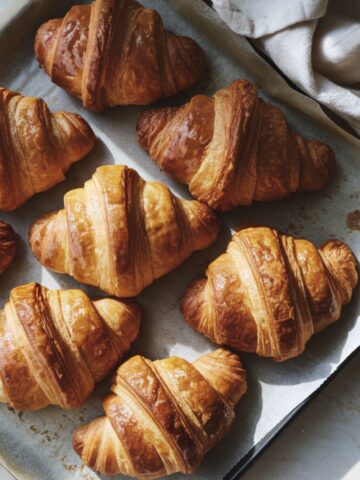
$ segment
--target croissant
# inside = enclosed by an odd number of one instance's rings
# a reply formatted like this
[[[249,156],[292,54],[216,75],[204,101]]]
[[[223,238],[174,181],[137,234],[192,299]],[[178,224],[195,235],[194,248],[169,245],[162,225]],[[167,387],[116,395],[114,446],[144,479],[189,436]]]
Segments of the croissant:
[[[82,100],[84,107],[97,111],[109,106],[135,104],[141,105],[153,103],[163,98],[171,96],[192,86],[203,77],[205,68],[205,59],[203,51],[196,42],[189,38],[177,35],[164,30],[161,17],[156,11],[145,8],[134,0],[96,0],[90,5],[80,5],[72,7],[63,19],[53,19],[42,25],[38,30],[35,41],[35,53],[39,62],[54,82]]]
[[[137,336],[140,322],[140,308],[133,304],[128,304],[108,298],[92,302],[82,290],[49,290],[34,282],[13,289],[4,309],[0,311],[0,402],[6,403],[15,409],[28,410],[40,409],[51,404],[67,409],[81,406],[91,394],[95,384],[104,378],[118,363]]]
[[[201,462],[205,454],[221,440],[231,427],[235,416],[234,407],[247,389],[245,374],[239,356],[222,349],[204,355],[191,364],[183,359],[174,357],[152,362],[141,356],[135,356],[118,368],[112,388],[112,393],[103,400],[103,407],[107,415],[77,429],[73,435],[73,446],[85,464],[106,475],[121,474],[138,478],[151,479],[177,472],[192,473]]]
[[[333,176],[335,171],[335,158],[330,146],[316,140],[306,141],[298,134],[290,130],[284,115],[278,107],[267,103],[257,96],[256,87],[249,81],[240,80],[232,83],[231,87],[220,90],[212,97],[197,94],[184,106],[173,108],[164,108],[146,111],[140,116],[137,126],[138,139],[142,148],[149,152],[151,157],[160,167],[177,180],[189,185],[190,193],[197,199],[218,210],[224,211],[232,209],[240,205],[249,205],[255,201],[269,201],[283,198],[298,190],[317,190],[323,188]]]
[[[189,286],[181,301],[181,309],[186,320],[195,330],[203,333],[216,343],[230,346],[237,350],[252,352],[281,361],[294,357],[302,353],[308,340],[313,335],[339,319],[342,306],[350,301],[353,290],[357,283],[357,276],[355,258],[347,245],[337,240],[330,240],[318,249],[309,241],[281,234],[271,228],[259,227],[245,229],[236,233],[229,244],[226,252],[209,265],[206,273],[207,277],[196,281]]]
[[[35,255],[44,266],[59,273],[68,273],[80,282],[96,286],[109,294],[121,297],[131,297],[136,295],[156,279],[179,266],[195,250],[205,248],[215,241],[219,231],[219,221],[213,212],[205,205],[196,201],[183,200],[175,197],[164,184],[152,182],[146,182],[131,168],[116,165],[99,167],[91,179],[85,183],[84,188],[73,190],[67,193],[64,198],[65,209],[43,216],[32,225],[29,234],[30,245]]]
[[[27,97],[0,87],[0,210],[10,211],[19,207],[36,193],[46,190],[63,181],[66,173],[71,164],[81,159],[91,151],[94,145],[94,135],[87,123],[78,114],[63,112],[51,113],[43,99]]]
[[[4,222],[0,221],[0,275],[4,272],[12,262],[15,256],[16,252],[16,236],[14,231],[10,225]]]

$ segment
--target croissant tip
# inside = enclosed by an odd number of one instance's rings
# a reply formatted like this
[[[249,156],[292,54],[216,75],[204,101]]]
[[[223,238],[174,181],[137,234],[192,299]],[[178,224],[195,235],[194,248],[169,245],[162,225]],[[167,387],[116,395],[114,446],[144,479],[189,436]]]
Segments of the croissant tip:
[[[356,286],[358,282],[358,266],[356,258],[349,246],[340,240],[334,239],[326,242],[321,246],[320,251],[329,263],[336,278],[336,281],[342,283],[343,288],[340,289],[344,296],[343,300],[344,304],[350,302],[352,291]]]
[[[78,161],[90,153],[94,148],[96,140],[95,134],[86,120],[76,113],[71,112],[57,112],[53,114],[55,119],[57,120],[58,127],[61,129],[64,140],[66,143],[66,161],[68,165]]]
[[[213,386],[223,395],[232,406],[235,406],[242,397],[247,391],[247,384],[246,373],[239,355],[225,348],[218,348],[216,350],[201,356],[193,363],[208,380],[212,381]]]
[[[36,257],[37,257],[36,250],[37,252],[37,245],[40,240],[39,229],[45,224],[44,217],[42,217],[32,223],[29,229],[28,234],[28,242],[30,246],[31,249]]]
[[[245,79],[236,79],[231,83],[230,87],[231,89],[243,91],[244,90],[249,90],[251,91],[253,95],[257,95],[257,93],[258,89],[257,89],[256,85],[249,80]]]
[[[16,238],[16,234],[10,224],[0,221],[0,273],[3,273],[9,266],[12,262],[15,257],[17,244]]]
[[[330,146],[322,142],[314,140],[306,142],[309,154],[310,165],[303,164],[300,173],[300,186],[301,190],[315,191],[326,187],[335,175],[336,171],[336,160],[334,152]]]
[[[206,278],[202,278],[194,281],[188,286],[183,295],[180,301],[180,309],[183,316],[187,323],[195,330],[199,331],[200,325],[200,321],[202,310],[202,303],[201,298],[206,285]]]
[[[340,240],[336,239],[332,239],[327,241],[321,246],[321,250],[325,253],[330,252],[336,252],[339,257],[340,258],[347,263],[352,265],[355,270],[358,263],[355,256],[351,249],[347,244]]]
[[[40,66],[43,66],[45,57],[43,42],[43,36],[46,29],[45,28],[45,24],[42,24],[38,29],[35,36],[34,45],[34,50],[35,56]]]
[[[44,247],[44,240],[46,232],[49,227],[49,223],[55,219],[59,212],[54,211],[48,213],[41,217],[31,224],[28,233],[28,242],[32,251],[34,255],[42,264],[48,268],[51,268],[52,264],[51,262],[52,256],[50,255],[54,252],[51,251],[47,258],[44,257],[44,253],[46,249]]]
[[[213,358],[223,359],[228,360],[232,360],[242,367],[242,361],[239,353],[234,352],[232,351],[228,348],[222,347],[220,346],[215,350],[208,354],[205,354]]]
[[[37,31],[34,42],[34,46],[35,56],[41,66],[45,66],[46,57],[49,50],[54,39],[56,31],[61,24],[61,19],[51,19],[40,26]]]
[[[101,312],[105,319],[110,317],[112,321],[108,324],[113,331],[123,337],[127,338],[131,344],[136,339],[139,333],[142,315],[142,309],[137,303],[126,300],[120,300],[116,298],[102,298],[94,303],[97,309]]]
[[[194,241],[195,239],[194,249],[198,250],[206,248],[216,240],[220,232],[221,226],[221,220],[218,214],[207,205],[204,203],[197,201],[188,201],[186,202],[193,214],[192,229],[194,233]]]
[[[71,115],[75,118],[76,118],[83,128],[82,129],[82,135],[88,138],[89,142],[92,142],[92,146],[94,146],[96,138],[95,134],[87,121],[81,116],[77,113],[73,112]]]
[[[77,454],[81,457],[83,451],[85,438],[88,427],[86,424],[77,428],[72,434],[72,444],[74,449]]]
[[[50,218],[57,214],[57,211],[52,211],[45,214],[36,220],[32,223],[29,229],[28,235],[28,239],[30,242],[30,237],[34,234],[35,230],[41,225],[41,226],[45,224]]]

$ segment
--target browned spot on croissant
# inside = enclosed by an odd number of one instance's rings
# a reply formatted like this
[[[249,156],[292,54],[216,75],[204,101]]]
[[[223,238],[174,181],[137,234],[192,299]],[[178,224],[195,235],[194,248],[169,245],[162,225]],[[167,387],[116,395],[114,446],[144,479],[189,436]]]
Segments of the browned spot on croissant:
[[[4,272],[12,262],[15,256],[16,252],[16,236],[14,231],[10,225],[4,222],[0,221],[0,274]]]
[[[215,214],[206,205],[196,201],[183,200],[174,196],[165,185],[155,182],[145,182],[134,170],[124,166],[104,166],[97,169],[92,178],[81,188],[70,191],[64,197],[65,208],[42,217],[33,224],[29,233],[29,241],[34,254],[44,266],[60,273],[68,273],[81,282],[97,286],[110,294],[122,297],[134,296],[158,278],[179,266],[193,251],[205,248],[215,241],[219,231],[219,221]]]
[[[284,115],[278,107],[265,102],[257,96],[257,90],[251,82],[243,80],[237,80],[229,87],[220,90],[211,97],[200,95],[195,96],[186,104],[180,107],[150,110],[143,113],[138,120],[137,131],[139,143],[159,166],[177,180],[189,185],[190,193],[199,200],[218,210],[229,210],[239,205],[248,205],[256,201],[269,201],[283,198],[298,190],[319,190],[328,184],[335,172],[335,158],[330,146],[316,140],[306,141],[298,134],[291,131]]]
[[[217,344],[230,346],[241,351],[249,351],[281,361],[294,357],[302,353],[308,340],[313,335],[339,319],[342,306],[349,302],[358,280],[355,258],[347,245],[337,240],[331,240],[318,249],[309,241],[281,234],[270,227],[245,228],[236,233],[229,244],[226,252],[209,265],[206,273],[207,277],[193,282],[186,291],[181,302],[181,309],[186,320],[196,330],[206,335]]]
[[[35,41],[35,53],[38,60],[53,81],[81,99],[85,107],[94,110],[100,110],[107,106],[135,104],[149,104],[173,95],[192,86],[204,76],[205,58],[202,50],[196,42],[189,38],[176,35],[164,29],[161,17],[156,11],[145,8],[134,0],[96,0],[90,5],[81,5],[72,7],[63,19],[50,20],[39,28]]]
[[[49,189],[65,179],[65,174],[73,163],[81,159],[91,151],[94,145],[95,139],[94,135],[87,123],[78,115],[74,113],[60,112],[54,113],[50,112],[45,102],[39,98],[27,97],[0,87],[0,210],[10,211],[18,208],[36,193]]]
[[[93,390],[95,383],[100,381],[117,365],[138,335],[141,313],[137,305],[106,298],[92,302],[82,290],[50,290],[35,283],[31,283],[12,289],[9,300],[0,312],[0,401],[20,410],[31,410],[43,408],[50,404],[59,406],[66,409],[78,407],[84,403]]]
[[[117,371],[112,388],[113,393],[104,398],[103,405],[106,416],[98,418],[92,422],[77,429],[73,435],[73,446],[85,464],[106,475],[120,474],[140,478],[156,478],[178,472],[191,473],[197,468],[206,453],[218,443],[230,429],[235,417],[234,407],[247,390],[245,374],[238,356],[220,348],[214,352],[202,356],[192,363],[176,357],[169,358],[152,362],[140,356],[135,356],[122,365]]]

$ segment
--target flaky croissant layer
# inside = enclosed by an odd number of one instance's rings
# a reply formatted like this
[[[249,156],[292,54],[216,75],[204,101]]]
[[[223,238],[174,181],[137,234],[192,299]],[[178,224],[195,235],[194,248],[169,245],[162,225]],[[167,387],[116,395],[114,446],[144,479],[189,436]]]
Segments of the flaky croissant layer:
[[[96,0],[90,5],[79,5],[71,8],[63,19],[50,20],[39,28],[35,41],[35,53],[38,60],[53,81],[81,99],[85,108],[100,110],[107,106],[135,104],[150,104],[188,88],[195,84],[204,74],[205,58],[202,49],[190,38],[179,36],[164,30],[161,17],[156,11],[142,7],[139,3],[133,0]]]
[[[0,312],[0,402],[7,403],[14,408],[25,410],[39,409],[51,404],[67,409],[81,406],[92,392],[94,385],[105,377],[119,362],[137,336],[139,329],[141,312],[137,305],[106,298],[92,302],[82,290],[50,290],[35,283],[31,283],[12,289],[9,300]]]
[[[152,362],[141,356],[135,356],[123,364],[117,371],[112,388],[112,393],[103,400],[103,405],[106,415],[76,430],[73,435],[73,446],[85,464],[106,475],[124,474],[134,477],[152,479],[177,472],[192,473],[201,462],[205,454],[221,440],[231,427],[235,416],[234,407],[247,389],[245,374],[238,356],[220,348],[190,363],[181,358],[173,357]]]
[[[347,245],[337,240],[328,241],[319,250],[309,241],[280,234],[276,230],[265,227],[242,229],[233,236],[226,252],[209,265],[206,273],[207,277],[193,282],[184,294],[181,303],[182,312],[188,323],[218,344],[227,345],[241,351],[255,352],[262,356],[270,356],[279,362],[296,356],[302,353],[308,340],[313,335],[339,319],[342,306],[349,302],[358,280],[355,258]]]
[[[68,273],[81,282],[97,286],[108,293],[121,297],[135,296],[156,279],[180,265],[195,250],[205,248],[215,241],[219,231],[219,221],[213,212],[205,205],[199,202],[183,200],[174,196],[166,186],[160,183],[144,181],[134,169],[117,165],[99,167],[92,178],[81,188],[68,192],[64,199],[65,209],[43,216],[33,224],[29,233],[29,241],[34,254],[44,266],[60,273]]]
[[[158,109],[146,111],[139,118],[137,128],[139,142],[159,167],[179,181],[189,185],[190,193],[197,199],[218,210],[229,210],[241,205],[249,205],[256,201],[269,201],[283,198],[298,190],[319,190],[328,184],[335,172],[335,158],[330,146],[316,140],[306,141],[301,136],[290,129],[285,117],[279,108],[264,101],[258,97],[256,87],[249,81],[239,80],[232,83],[230,87],[219,90],[211,97],[196,95],[186,104],[180,107]]]
[[[0,87],[0,209],[7,211],[13,210],[19,207],[35,194],[47,190],[65,179],[64,175],[72,164],[91,152],[96,138],[85,120],[75,113],[61,112],[54,113],[50,112],[45,102],[39,98],[27,97]]]

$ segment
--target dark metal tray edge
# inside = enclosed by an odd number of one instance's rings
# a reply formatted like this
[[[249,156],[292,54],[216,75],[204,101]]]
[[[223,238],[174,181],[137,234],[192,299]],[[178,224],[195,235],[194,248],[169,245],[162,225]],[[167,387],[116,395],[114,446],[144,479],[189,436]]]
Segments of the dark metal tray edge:
[[[223,480],[239,480],[243,475],[267,448],[291,422],[296,419],[301,412],[305,409],[342,370],[356,355],[360,353],[360,346],[359,346],[331,373],[324,382],[301,403],[296,407],[285,417],[261,440],[252,447],[232,468],[223,478]]]

